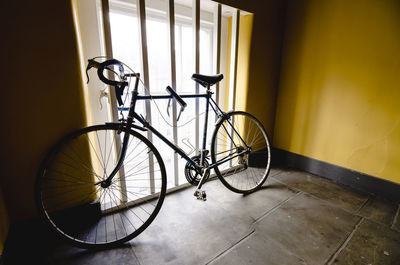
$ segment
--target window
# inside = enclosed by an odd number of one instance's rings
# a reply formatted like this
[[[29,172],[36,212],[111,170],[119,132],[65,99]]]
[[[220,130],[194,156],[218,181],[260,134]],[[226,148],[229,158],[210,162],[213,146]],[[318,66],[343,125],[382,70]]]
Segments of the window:
[[[234,28],[232,21],[239,21],[230,18],[239,15],[239,10],[210,1],[174,0],[77,0],[79,5],[81,35],[84,60],[102,54],[121,60],[140,73],[146,86],[152,94],[165,94],[165,88],[169,85],[173,87],[180,93],[204,92],[203,88],[196,87],[195,82],[191,79],[191,75],[196,72],[208,74],[224,73],[225,79],[213,88],[215,98],[221,106],[234,106],[226,99],[234,97],[234,83],[230,82],[227,78],[236,79],[235,59],[237,48],[237,35],[229,33],[229,27]],[[136,108],[137,112],[142,114],[151,122],[154,127],[192,156],[197,155],[201,141],[205,102],[200,99],[187,99],[188,106],[182,114],[178,122],[176,122],[176,113],[171,112],[171,116],[166,116],[167,100],[158,100],[154,102],[138,102]],[[147,135],[160,152],[166,166],[168,178],[168,189],[187,183],[184,174],[185,161],[179,157],[165,144],[156,137]],[[118,120],[120,113],[114,103],[98,97],[98,87],[90,88],[92,109],[98,103],[102,103],[102,112],[108,112],[107,117],[113,117]],[[211,109],[209,116],[207,135],[211,138],[216,117]],[[90,12],[93,16],[90,27],[97,23],[99,29],[83,31],[90,24],[85,21],[83,14]],[[87,36],[91,34],[97,34],[97,42]],[[147,93],[142,86],[140,93]],[[99,119],[93,118],[94,123],[98,123]],[[170,40],[173,31],[174,41]],[[90,52],[95,50],[97,54]],[[174,5],[172,9],[170,3]],[[93,9],[98,11],[93,13]]]

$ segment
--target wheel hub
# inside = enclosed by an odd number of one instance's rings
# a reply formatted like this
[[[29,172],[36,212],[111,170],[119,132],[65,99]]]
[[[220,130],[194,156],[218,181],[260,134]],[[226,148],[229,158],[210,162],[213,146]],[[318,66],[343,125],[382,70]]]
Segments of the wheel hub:
[[[108,179],[105,180],[100,182],[100,186],[103,188],[108,188],[111,184],[111,180],[106,180]]]

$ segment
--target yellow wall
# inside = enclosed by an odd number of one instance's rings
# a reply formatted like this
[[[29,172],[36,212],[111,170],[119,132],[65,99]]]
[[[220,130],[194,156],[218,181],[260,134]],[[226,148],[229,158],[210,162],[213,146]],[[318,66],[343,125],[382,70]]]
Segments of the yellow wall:
[[[0,104],[0,119],[3,126],[0,135],[2,142],[0,154],[2,174],[0,181],[11,224],[16,221],[37,216],[33,195],[34,179],[40,163],[51,146],[61,137],[72,130],[85,126],[85,118],[79,62],[72,14],[70,1],[40,0],[42,1],[7,1],[1,18],[3,22],[2,61],[2,80],[0,84],[2,93],[2,104]]]
[[[224,76],[225,80],[225,84],[224,103],[224,110],[225,112],[229,111],[229,99],[230,73],[231,58],[232,30],[232,17],[230,17],[228,21],[227,43],[226,65],[226,75]]]
[[[5,207],[2,191],[1,186],[0,189],[0,256],[2,253],[4,248],[4,244],[6,240],[9,228],[9,224],[10,225],[7,211]]]
[[[239,29],[238,48],[237,71],[236,85],[235,106],[235,110],[241,110],[245,111],[250,108],[249,103],[247,100],[248,94],[252,91],[248,89],[249,73],[249,67],[250,55],[251,41],[253,21],[253,15],[252,14],[248,15],[240,15]]]
[[[247,98],[249,91],[248,92],[249,62],[250,52],[252,31],[253,19],[253,13],[248,15],[240,15],[239,26],[237,65],[236,87],[235,100],[235,110],[239,110],[246,111],[247,107]],[[232,21],[232,17],[230,17],[228,22],[227,47],[227,60],[226,65],[230,66],[231,61]],[[230,69],[228,66],[226,72],[225,98],[224,103],[225,111],[229,111],[229,89],[230,85],[229,81],[230,77]]]
[[[394,0],[377,1],[373,0],[331,1],[305,0],[288,2],[287,18],[276,119],[273,142],[275,147],[351,169],[395,182],[400,183],[400,1]]]

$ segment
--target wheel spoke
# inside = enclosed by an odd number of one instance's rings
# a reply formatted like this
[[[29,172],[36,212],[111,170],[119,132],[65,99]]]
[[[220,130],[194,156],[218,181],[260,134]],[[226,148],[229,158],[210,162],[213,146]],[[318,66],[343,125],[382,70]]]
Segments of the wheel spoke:
[[[122,131],[130,134],[124,161],[118,176],[113,179],[109,185],[104,181],[114,169],[122,150],[123,142],[116,139],[119,137],[117,125],[99,125],[86,128],[68,136],[50,152],[51,156],[38,174],[38,184],[35,192],[39,201],[40,212],[63,237],[80,247],[91,248],[98,246],[110,246],[118,244],[135,237],[149,225],[158,213],[162,204],[166,190],[166,172],[161,158],[157,150],[145,137],[138,133],[130,131]],[[154,163],[150,166],[149,154],[153,157]],[[149,185],[150,181],[156,185]]]
[[[269,142],[265,131],[260,122],[255,118],[247,113],[238,111],[229,113],[227,118],[218,124],[212,140],[211,153],[212,163],[224,162],[215,167],[215,171],[217,175],[221,180],[225,186],[235,192],[242,193],[252,192],[262,186],[266,179],[269,172],[270,160]],[[261,174],[254,170],[253,166],[263,168]],[[266,152],[260,152],[257,150],[264,150],[265,148]]]

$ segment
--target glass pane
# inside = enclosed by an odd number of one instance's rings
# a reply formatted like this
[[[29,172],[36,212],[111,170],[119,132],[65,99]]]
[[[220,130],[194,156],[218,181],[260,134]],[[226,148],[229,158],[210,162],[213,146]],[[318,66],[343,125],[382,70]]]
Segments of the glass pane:
[[[208,1],[200,1],[200,51],[199,49],[200,57],[200,73],[204,75],[211,75],[215,74],[213,71],[213,14],[215,3]],[[211,138],[215,127],[215,114],[211,107],[209,109],[208,116],[208,120],[206,149],[210,151]],[[200,146],[202,143],[202,139],[204,131],[204,113],[200,119],[200,123],[199,132],[201,137],[200,142]],[[200,100],[200,115],[204,110],[204,102]],[[200,85],[199,92],[204,93],[207,89],[201,86]],[[212,86],[210,90],[214,92],[213,97],[215,100],[215,86]],[[212,162],[209,160],[210,164]]]
[[[111,0],[110,3],[110,21],[112,40],[113,53],[113,57],[117,59],[122,61],[131,67],[136,71],[141,72],[140,40],[138,21],[136,14],[136,5],[130,4],[131,9],[123,9],[117,4],[120,2]]]
[[[189,94],[195,94],[195,84],[191,77],[194,72],[194,56],[193,41],[192,14],[191,1],[188,1],[185,6],[181,1],[175,1],[175,41],[176,63],[176,71],[177,89],[178,93]],[[190,157],[196,155],[196,150],[194,149],[195,141],[195,122],[194,118],[196,117],[195,108],[195,99],[185,99],[187,106],[183,113],[182,113],[178,122],[178,144]],[[184,168],[187,162],[179,157],[178,165],[179,184],[187,183],[184,173]],[[178,113],[180,108],[178,106]]]
[[[146,3],[146,28],[147,40],[149,75],[149,85],[151,94],[166,94],[166,87],[171,85],[170,56],[169,47],[169,27],[167,15],[167,11],[168,5],[167,1],[148,1]],[[158,130],[161,134],[171,141],[173,141],[173,128],[169,125],[172,125],[172,117],[168,117],[166,113],[168,100],[163,99],[159,100],[153,100],[151,103],[151,120],[152,126]],[[166,167],[168,184],[168,188],[174,187],[174,151],[161,140],[153,134],[153,143],[161,154]],[[169,113],[172,113],[171,108]]]
[[[136,5],[132,3],[127,2],[123,4],[119,1],[110,0],[110,24],[112,40],[112,50],[113,58],[120,60],[128,66],[132,68],[132,70],[139,73],[142,71],[141,66],[141,59],[140,40],[139,27],[137,15]],[[122,119],[122,114],[126,119],[128,114],[127,108],[129,107],[131,98],[131,90],[133,89],[134,79],[132,79],[130,89],[125,89],[124,94],[122,98],[124,102],[124,106],[119,106],[125,110],[118,111],[118,117]],[[138,101],[136,104],[136,111],[145,115],[145,108],[144,101]],[[128,155],[134,151],[134,145],[129,145],[127,152]],[[141,85],[140,88],[139,93],[144,93],[144,89]],[[128,167],[123,170],[128,173],[132,170]],[[127,185],[128,190],[127,193],[132,192]],[[121,185],[121,190],[125,189]]]
[[[134,71],[139,73],[142,71],[141,66],[141,61],[140,38],[138,21],[136,7],[135,3],[125,3],[122,5],[120,1],[110,0],[110,22],[112,41],[112,49],[113,57],[127,64]],[[125,102],[124,107],[129,107],[130,97],[129,91],[125,88],[123,99]],[[144,102],[137,102],[136,109],[139,112],[144,113]],[[124,111],[124,117],[127,118],[127,111]],[[141,86],[140,92],[143,93],[143,87]],[[122,117],[119,112],[119,118],[123,118]]]

